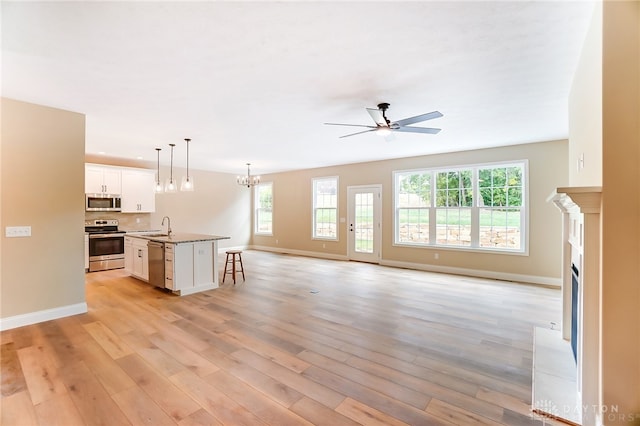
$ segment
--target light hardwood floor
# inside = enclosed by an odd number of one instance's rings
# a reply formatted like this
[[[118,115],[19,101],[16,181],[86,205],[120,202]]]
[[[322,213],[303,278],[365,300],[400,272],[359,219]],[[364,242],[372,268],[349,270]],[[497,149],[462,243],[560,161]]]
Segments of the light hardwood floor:
[[[288,425],[391,425],[498,424],[509,425],[554,424],[551,420],[532,417],[530,410],[531,394],[532,328],[560,321],[560,290],[496,281],[384,267],[370,264],[325,260],[246,250],[243,254],[247,280],[234,286],[228,281],[219,289],[185,297],[171,295],[127,276],[120,270],[86,274],[88,313],[3,332],[1,336],[2,376],[1,425],[8,425]]]

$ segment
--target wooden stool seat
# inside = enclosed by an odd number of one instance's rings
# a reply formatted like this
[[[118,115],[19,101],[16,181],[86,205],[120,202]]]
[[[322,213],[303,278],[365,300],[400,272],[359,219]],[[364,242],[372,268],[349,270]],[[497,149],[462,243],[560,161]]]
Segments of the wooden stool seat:
[[[243,250],[227,250],[226,253],[225,270],[224,268],[223,280],[222,282],[224,283],[227,274],[231,274],[235,286],[236,280],[236,272],[242,272],[243,281],[245,281],[245,278],[243,266],[241,254]],[[227,272],[228,265],[231,265],[229,272]],[[239,263],[239,268],[235,268],[237,263]]]

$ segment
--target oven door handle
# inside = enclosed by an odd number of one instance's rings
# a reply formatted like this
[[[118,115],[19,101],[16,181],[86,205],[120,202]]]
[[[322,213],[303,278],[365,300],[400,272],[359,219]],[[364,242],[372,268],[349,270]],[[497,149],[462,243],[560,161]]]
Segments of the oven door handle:
[[[116,238],[120,237],[124,237],[124,234],[114,233],[107,233],[105,234],[89,234],[89,239],[102,238],[107,238],[112,237]]]

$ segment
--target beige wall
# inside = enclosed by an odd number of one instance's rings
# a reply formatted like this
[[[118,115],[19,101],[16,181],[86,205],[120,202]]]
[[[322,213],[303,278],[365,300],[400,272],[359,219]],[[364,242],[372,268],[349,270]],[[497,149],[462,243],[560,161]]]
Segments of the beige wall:
[[[569,99],[569,174],[569,186],[602,186],[602,3],[596,1],[592,20],[573,79]]]
[[[347,186],[382,183],[382,221],[383,225],[382,262],[408,262],[434,268],[456,268],[460,270],[474,270],[523,276],[537,282],[548,283],[552,281],[558,284],[561,273],[561,219],[556,210],[546,199],[557,186],[568,184],[567,161],[567,141],[550,142],[445,154],[304,170],[262,176],[262,182],[273,182],[274,200],[273,236],[253,236],[252,241],[253,246],[283,251],[315,253],[322,256],[347,256],[346,223],[339,223],[339,241],[333,242],[312,239],[311,179],[315,177],[339,176],[339,217],[347,217]],[[515,160],[529,159],[530,202],[530,235],[528,256],[507,255],[425,248],[398,247],[393,245],[393,205],[392,172],[396,170]],[[433,253],[439,252],[439,260],[434,260]]]
[[[640,154],[640,1],[605,1],[603,12],[603,172],[602,215],[602,366],[603,402],[605,406],[618,405],[619,413],[628,415],[635,413],[635,424],[640,424],[640,265]],[[629,419],[614,415],[612,420],[605,415],[604,420],[607,425],[628,424]]]
[[[249,244],[250,238],[251,221],[250,192],[247,188],[237,185],[235,175],[197,170],[190,170],[190,176],[194,177],[195,191],[156,195],[156,212],[151,215],[151,226],[156,229],[160,229],[162,219],[165,215],[171,217],[172,231],[230,236],[230,240],[219,240],[219,248],[236,247],[245,247]],[[179,184],[184,172],[184,168],[174,168],[174,176]],[[168,177],[168,168],[161,167],[161,177]]]
[[[59,309],[85,303],[84,282],[84,155],[85,115],[3,98],[1,114],[2,157],[1,162],[1,254],[1,318],[5,320],[10,317],[51,309]],[[31,226],[32,237],[24,238],[5,238],[6,226]]]

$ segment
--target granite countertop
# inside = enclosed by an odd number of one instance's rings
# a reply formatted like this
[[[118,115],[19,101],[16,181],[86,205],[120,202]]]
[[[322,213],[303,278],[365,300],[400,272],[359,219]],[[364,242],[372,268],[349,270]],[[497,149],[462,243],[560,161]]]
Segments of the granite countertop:
[[[227,236],[222,236],[202,234],[186,233],[172,233],[171,237],[164,235],[146,235],[142,234],[138,235],[130,235],[131,237],[164,243],[178,244],[183,243],[188,243],[220,240],[225,239],[231,239]]]

